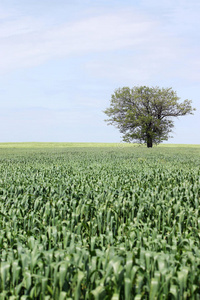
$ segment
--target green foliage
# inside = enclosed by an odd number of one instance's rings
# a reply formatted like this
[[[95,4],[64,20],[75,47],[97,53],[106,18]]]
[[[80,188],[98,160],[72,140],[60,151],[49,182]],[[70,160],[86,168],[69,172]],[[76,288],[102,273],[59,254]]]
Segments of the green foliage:
[[[135,87],[131,89],[127,87],[116,89],[111,98],[110,107],[103,112],[109,117],[108,124],[113,124],[118,128],[123,135],[123,140],[127,142],[135,141],[147,143],[147,147],[152,147],[153,143],[158,144],[168,139],[174,125],[170,117],[176,117],[191,114],[194,110],[191,105],[192,100],[186,100],[182,103],[178,103],[180,99],[177,95],[171,88],[162,88],[154,87],[150,88],[145,86]]]
[[[78,148],[10,149],[0,149],[0,299],[26,300],[33,299],[59,300],[74,299],[200,299],[200,293],[200,173],[200,148],[155,148],[150,151],[142,147],[110,148]]]

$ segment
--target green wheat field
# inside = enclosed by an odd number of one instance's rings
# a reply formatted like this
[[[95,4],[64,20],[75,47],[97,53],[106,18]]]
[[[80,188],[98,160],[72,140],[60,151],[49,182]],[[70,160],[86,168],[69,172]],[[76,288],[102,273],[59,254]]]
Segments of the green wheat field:
[[[107,300],[158,299],[200,299],[200,145],[162,145],[149,149],[139,145],[87,143],[0,143],[0,299],[19,300],[36,299],[40,300],[91,299]]]

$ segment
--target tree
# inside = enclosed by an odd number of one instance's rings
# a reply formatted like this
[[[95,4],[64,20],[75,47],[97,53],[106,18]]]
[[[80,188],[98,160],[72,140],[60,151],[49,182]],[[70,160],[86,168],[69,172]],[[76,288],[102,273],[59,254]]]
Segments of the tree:
[[[169,134],[174,126],[172,117],[177,117],[192,114],[195,109],[191,106],[192,100],[185,100],[181,103],[179,103],[180,98],[176,95],[178,94],[170,88],[165,88],[141,86],[139,87],[134,87],[131,89],[127,87],[116,89],[114,93],[111,97],[110,107],[103,112],[110,118],[106,120],[109,126],[111,124],[118,128],[123,135],[123,140],[127,142],[136,141],[142,143],[142,142],[146,143],[148,148],[165,140],[168,140]]]

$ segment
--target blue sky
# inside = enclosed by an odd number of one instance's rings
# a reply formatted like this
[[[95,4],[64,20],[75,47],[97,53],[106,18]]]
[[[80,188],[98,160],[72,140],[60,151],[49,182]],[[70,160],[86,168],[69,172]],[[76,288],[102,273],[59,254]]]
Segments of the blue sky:
[[[166,0],[162,1],[146,0],[45,0],[38,1],[32,0],[0,0],[0,101],[1,105],[0,116],[0,123],[1,129],[0,142],[26,142],[30,141],[53,142],[120,142],[121,138],[118,130],[104,122],[105,116],[102,111],[109,106],[111,95],[116,88],[126,86],[131,87],[141,85],[167,87],[172,87],[182,99],[191,99],[197,110],[193,116],[185,116],[175,120],[174,139],[169,139],[168,143],[177,143],[200,144],[200,17],[200,0]]]

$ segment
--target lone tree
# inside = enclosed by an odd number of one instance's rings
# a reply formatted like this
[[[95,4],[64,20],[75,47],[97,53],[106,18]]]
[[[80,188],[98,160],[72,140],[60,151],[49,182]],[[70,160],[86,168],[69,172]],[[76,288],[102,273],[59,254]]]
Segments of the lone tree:
[[[152,147],[154,143],[157,144],[169,138],[169,134],[174,126],[174,124],[170,117],[177,117],[192,114],[195,109],[191,107],[192,100],[185,100],[181,103],[178,103],[180,99],[172,88],[165,88],[141,86],[142,87],[134,87],[131,89],[127,87],[116,89],[111,98],[110,107],[103,112],[110,118],[106,120],[110,126],[111,123],[118,128],[123,135],[123,140],[127,142],[136,141],[146,143],[148,148]]]

